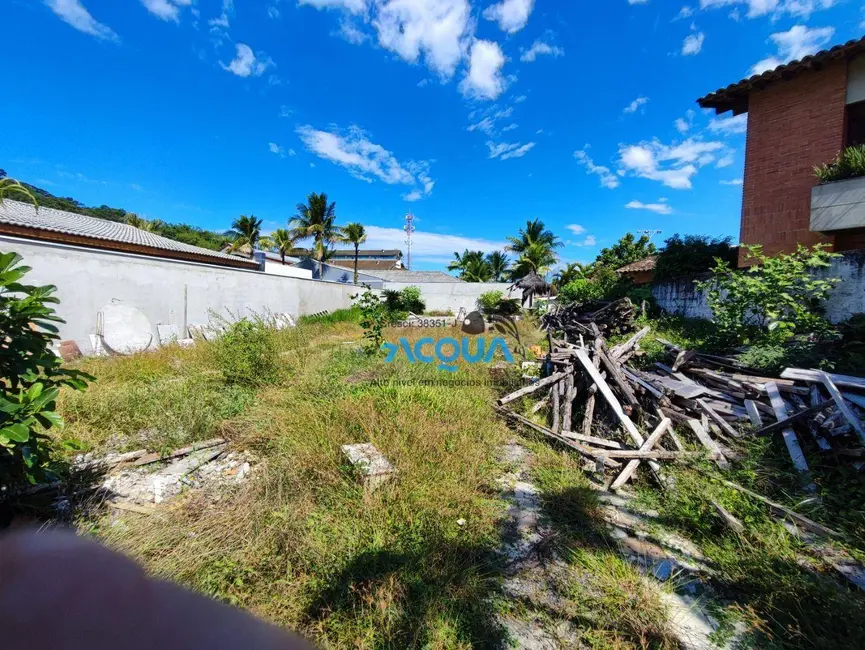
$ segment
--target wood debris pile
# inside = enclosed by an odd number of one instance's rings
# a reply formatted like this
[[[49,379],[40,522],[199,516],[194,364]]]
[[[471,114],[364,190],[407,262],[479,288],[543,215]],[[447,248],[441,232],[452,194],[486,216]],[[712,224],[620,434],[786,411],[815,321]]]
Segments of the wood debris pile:
[[[564,332],[566,334],[583,332],[588,335],[592,335],[590,324],[594,324],[603,335],[608,336],[612,334],[628,332],[634,330],[634,321],[637,315],[638,309],[627,297],[612,302],[591,304],[590,308],[570,305],[554,305],[541,319],[541,327],[548,331]]]
[[[619,345],[608,346],[603,330],[612,331],[628,319],[628,303],[617,301],[596,312],[581,314],[574,310],[561,308],[544,318],[550,344],[545,377],[498,400],[498,409],[507,419],[552,438],[588,459],[610,489],[622,488],[643,461],[660,486],[668,485],[660,462],[706,456],[723,469],[741,456],[735,441],[748,436],[781,436],[806,490],[815,491],[802,445],[852,464],[858,471],[865,467],[865,379],[788,367],[779,378],[764,377],[733,359],[684,349],[656,337],[667,349],[666,363],[657,362],[649,369],[636,368],[628,362],[640,352],[640,341],[651,331],[647,326]],[[548,426],[542,426],[506,406],[530,395],[538,399],[530,413],[549,412]],[[702,449],[694,452],[685,442]]]

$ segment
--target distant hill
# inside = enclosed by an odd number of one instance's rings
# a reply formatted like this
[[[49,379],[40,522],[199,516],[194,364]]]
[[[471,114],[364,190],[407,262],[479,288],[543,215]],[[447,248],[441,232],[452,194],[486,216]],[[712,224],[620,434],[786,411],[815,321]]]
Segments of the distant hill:
[[[22,181],[21,184],[27,188],[35,196],[40,207],[51,208],[113,221],[135,225],[139,219],[136,215],[121,208],[116,208],[105,205],[97,207],[88,207],[72,197],[58,197],[43,189]],[[210,231],[186,224],[180,223],[167,223],[157,220],[147,222],[149,230],[164,237],[188,244],[212,250],[220,250],[233,240],[229,233]]]

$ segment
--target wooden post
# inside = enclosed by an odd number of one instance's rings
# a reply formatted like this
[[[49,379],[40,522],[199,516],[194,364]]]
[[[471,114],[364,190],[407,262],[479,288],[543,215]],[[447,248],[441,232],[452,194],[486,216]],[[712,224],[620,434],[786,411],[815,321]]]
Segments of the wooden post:
[[[811,480],[809,469],[795,433],[791,427],[787,426],[782,431],[783,437],[794,466],[802,475],[805,480],[805,489],[811,492],[816,492],[816,487]],[[788,412],[785,404],[780,395],[777,385],[773,382],[766,383],[766,390],[778,421],[785,420],[788,416]]]
[[[669,418],[664,418],[640,448],[640,451],[650,451],[660,439],[667,429],[671,426],[672,422]],[[637,458],[629,462],[609,488],[614,490],[623,486],[632,476],[638,467],[641,461]]]

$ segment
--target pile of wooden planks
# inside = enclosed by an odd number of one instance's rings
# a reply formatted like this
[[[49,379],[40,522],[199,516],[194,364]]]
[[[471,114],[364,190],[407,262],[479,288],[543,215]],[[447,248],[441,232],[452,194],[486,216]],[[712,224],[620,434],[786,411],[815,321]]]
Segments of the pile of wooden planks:
[[[634,330],[634,321],[639,310],[627,297],[622,299],[606,303],[600,302],[585,306],[561,305],[554,305],[541,319],[541,327],[548,331],[560,332],[565,342],[578,342],[581,334],[585,336],[592,336],[592,323],[603,334],[607,336],[618,333],[626,333]]]
[[[706,456],[723,469],[741,458],[740,439],[750,436],[777,436],[782,439],[806,491],[815,491],[803,446],[809,452],[834,456],[840,462],[852,462],[857,471],[865,468],[865,379],[791,367],[777,378],[765,377],[747,368],[734,359],[683,349],[668,341],[655,337],[667,349],[664,361],[639,369],[628,362],[640,352],[640,341],[650,333],[648,326],[618,345],[609,346],[598,322],[561,312],[546,321],[550,344],[545,377],[498,400],[499,412],[512,421],[555,440],[587,458],[593,471],[602,474],[605,487],[617,490],[630,480],[642,462],[662,487],[667,484],[660,463]],[[525,412],[549,414],[545,426],[518,413],[512,406],[529,397],[537,402]]]

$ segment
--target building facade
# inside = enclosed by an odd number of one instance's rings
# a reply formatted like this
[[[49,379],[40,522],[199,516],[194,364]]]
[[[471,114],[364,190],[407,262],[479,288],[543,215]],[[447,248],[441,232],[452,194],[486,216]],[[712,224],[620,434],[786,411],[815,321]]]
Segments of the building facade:
[[[856,183],[859,178],[819,187],[813,167],[829,162],[846,146],[865,143],[865,38],[792,62],[721,89],[698,100],[701,107],[714,109],[718,113],[748,114],[748,119],[740,234],[741,244],[761,244],[766,255],[796,251],[797,245],[829,244],[837,251],[865,248],[865,203],[851,210],[851,200],[865,200],[865,185],[851,197],[850,188],[839,184]],[[747,251],[740,250],[740,265],[748,265]],[[824,198],[827,192],[835,198]]]

